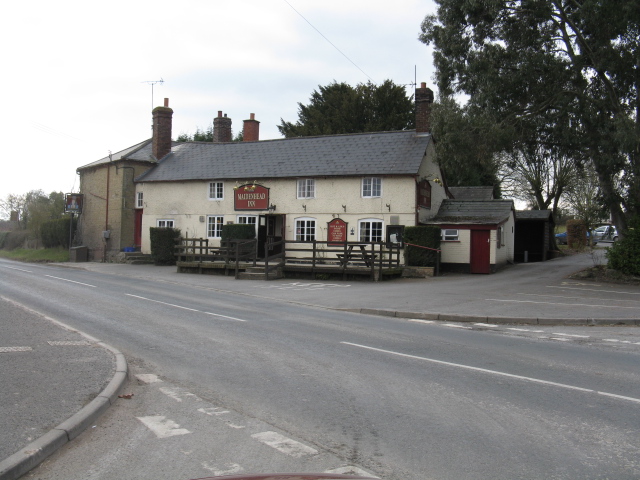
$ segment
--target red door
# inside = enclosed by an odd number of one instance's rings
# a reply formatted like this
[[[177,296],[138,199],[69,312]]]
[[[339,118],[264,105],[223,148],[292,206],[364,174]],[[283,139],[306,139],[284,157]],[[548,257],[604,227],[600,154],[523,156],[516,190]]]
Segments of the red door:
[[[142,221],[143,209],[136,209],[135,212],[134,235],[134,240],[135,246],[138,250],[141,246],[142,226]]]
[[[486,274],[490,273],[490,230],[471,230],[471,251],[470,272],[473,273]]]

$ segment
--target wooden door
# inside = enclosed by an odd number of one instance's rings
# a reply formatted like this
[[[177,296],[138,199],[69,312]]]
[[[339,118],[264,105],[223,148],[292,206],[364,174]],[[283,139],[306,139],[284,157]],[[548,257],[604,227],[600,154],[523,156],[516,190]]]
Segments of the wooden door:
[[[471,230],[471,251],[470,272],[473,273],[486,274],[490,273],[490,230]]]
[[[134,232],[134,242],[136,249],[140,249],[141,245],[142,229],[142,223],[143,209],[135,209]]]

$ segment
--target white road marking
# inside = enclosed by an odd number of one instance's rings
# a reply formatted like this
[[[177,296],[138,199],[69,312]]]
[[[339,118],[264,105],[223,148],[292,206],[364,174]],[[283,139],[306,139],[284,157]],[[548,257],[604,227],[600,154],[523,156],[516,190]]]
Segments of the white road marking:
[[[247,427],[241,425],[237,425],[232,423],[227,422],[227,425],[232,428],[237,429],[242,429]]]
[[[246,322],[246,320],[228,316],[199,310],[183,306],[160,301],[136,295],[128,294],[124,295],[128,296],[160,304],[186,310],[205,314],[210,315],[241,322]]]
[[[508,327],[505,329],[510,330],[517,331],[528,332],[532,331],[530,329],[526,329],[513,327]]]
[[[68,282],[77,284],[94,288],[97,288],[97,286],[80,282],[75,281],[59,277],[57,277],[49,275],[44,275],[44,276],[60,280]]]
[[[401,357],[429,362],[468,370],[489,374],[511,378],[524,381],[584,392],[591,393],[595,393],[615,398],[618,398],[640,403],[640,398],[627,397],[575,386],[529,377],[528,377],[492,370],[466,365],[449,362],[392,351],[369,346],[346,342],[340,342],[340,343],[351,346]]]
[[[492,324],[478,323],[474,323],[474,325],[478,326],[482,326],[492,328],[496,328],[500,326],[498,325]]]
[[[218,416],[223,415],[229,413],[229,411],[227,410],[223,410],[222,408],[218,407],[211,407],[207,408],[202,408],[198,409],[199,412],[204,413],[210,416]]]
[[[153,374],[139,374],[135,375],[137,379],[143,382],[148,384],[155,383],[161,383],[162,381],[157,375]]]
[[[410,322],[428,324],[432,324],[435,322],[430,320],[414,319],[409,319],[408,321]]]
[[[514,303],[523,303],[544,304],[551,305],[570,306],[593,307],[605,308],[609,309],[613,308],[624,309],[636,309],[637,311],[638,306],[629,307],[610,305],[586,304],[565,303],[551,302],[534,301],[528,300],[518,300],[496,299],[484,299],[487,301],[505,302]]]
[[[196,395],[188,392],[185,392],[178,388],[172,387],[162,387],[158,389],[166,395],[178,402],[182,402],[184,397],[191,397],[198,401],[202,400]]]
[[[193,433],[188,430],[180,427],[180,425],[164,416],[155,415],[157,416],[136,417],[159,438],[166,438],[179,435],[183,435]]]
[[[454,328],[466,329],[470,329],[473,327],[467,326],[465,326],[453,324],[444,324],[441,326],[444,326]]]
[[[620,340],[614,339],[604,339],[601,341],[610,342],[620,342]]]
[[[372,478],[380,478],[366,471],[354,466],[344,466],[346,467],[341,467],[333,469],[327,470],[323,473],[337,474],[348,475],[353,475]]]
[[[28,273],[34,273],[31,271],[19,268],[7,266],[3,265],[4,268],[13,269],[11,270],[16,270]]]
[[[12,347],[0,347],[0,353],[21,352],[28,351],[32,351],[32,347],[16,346]]]
[[[589,336],[583,335],[572,334],[560,333],[555,333],[555,332],[551,334],[553,335],[564,336],[568,337],[583,338],[590,338]]]
[[[622,294],[635,295],[640,295],[640,293],[636,292],[614,291],[603,289],[602,290],[596,289],[581,288],[567,287],[562,286],[560,288],[572,290],[591,291],[595,292],[614,293]],[[557,288],[559,287],[549,285],[547,288]]]
[[[278,433],[270,431],[267,431],[251,435],[251,437],[283,453],[293,457],[300,458],[306,456],[310,456],[318,454],[318,451],[301,443],[284,436]]]
[[[585,297],[577,296],[565,296],[557,295],[541,294],[519,293],[518,295],[528,296],[543,297],[558,298],[577,299],[581,299]],[[609,298],[603,298],[589,297],[589,300],[600,300],[609,302],[612,300]],[[628,302],[638,302],[638,300],[622,300]]]
[[[47,343],[52,346],[88,346],[92,345],[89,342],[85,341],[48,341]]]
[[[570,339],[566,338],[550,337],[550,340],[562,341],[567,342],[571,341]]]
[[[232,475],[243,471],[243,468],[238,464],[234,463],[228,464],[224,466],[225,470],[221,470],[217,465],[211,465],[206,462],[201,463],[202,467],[209,471],[213,473],[214,476]]]

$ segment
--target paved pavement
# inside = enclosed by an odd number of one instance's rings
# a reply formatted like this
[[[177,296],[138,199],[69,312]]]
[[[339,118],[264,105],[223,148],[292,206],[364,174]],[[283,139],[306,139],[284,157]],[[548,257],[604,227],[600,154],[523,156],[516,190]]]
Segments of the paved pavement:
[[[617,309],[614,315],[598,315],[586,304],[558,318],[557,309],[550,302],[518,301],[515,306],[509,299],[523,295],[538,295],[524,292],[548,292],[549,287],[586,284],[569,280],[567,276],[602,260],[589,255],[580,255],[541,263],[516,265],[490,276],[464,275],[449,275],[433,279],[405,279],[379,283],[282,280],[266,282],[235,281],[232,277],[178,274],[175,267],[92,263],[56,265],[127,277],[191,285],[196,287],[278,299],[282,301],[369,314],[432,320],[513,324],[518,323],[556,325],[640,325],[638,308]],[[0,388],[0,403],[5,423],[0,425],[5,432],[21,432],[10,440],[0,437],[0,480],[12,480],[19,477],[92,424],[116,399],[127,376],[127,366],[123,355],[109,345],[0,296],[0,311],[2,380],[5,385],[16,385],[13,389]],[[640,295],[640,286],[609,286],[609,295]],[[22,393],[42,392],[25,403]]]

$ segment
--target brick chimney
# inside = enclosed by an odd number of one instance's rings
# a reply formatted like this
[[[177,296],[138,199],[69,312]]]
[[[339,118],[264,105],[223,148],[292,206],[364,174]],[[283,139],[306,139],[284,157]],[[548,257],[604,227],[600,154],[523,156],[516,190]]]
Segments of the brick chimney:
[[[255,114],[250,112],[250,119],[244,120],[243,135],[243,141],[247,142],[248,141],[259,141],[259,126],[260,122],[255,119]]]
[[[225,113],[223,117],[222,111],[218,111],[218,115],[215,119],[214,117],[213,140],[214,143],[223,143],[232,141],[232,135],[231,126],[232,122],[230,118],[229,119]]]
[[[416,126],[416,133],[431,133],[431,121],[430,117],[431,113],[431,107],[434,99],[434,95],[432,90],[426,87],[426,82],[422,82],[420,88],[416,88],[415,92],[416,114],[415,122]]]
[[[153,120],[152,149],[152,153],[155,158],[159,160],[171,152],[172,118],[173,110],[169,106],[169,98],[164,98],[164,106],[154,108],[152,112]]]

